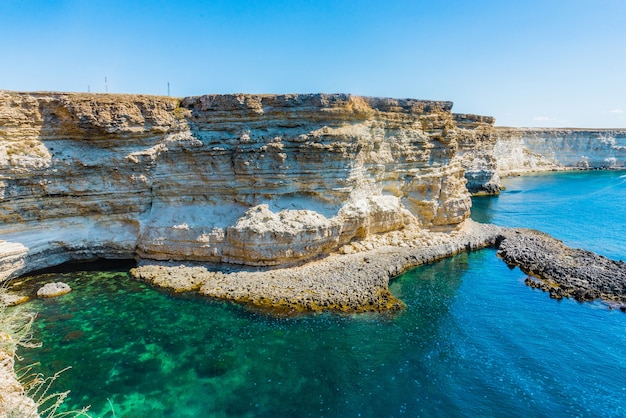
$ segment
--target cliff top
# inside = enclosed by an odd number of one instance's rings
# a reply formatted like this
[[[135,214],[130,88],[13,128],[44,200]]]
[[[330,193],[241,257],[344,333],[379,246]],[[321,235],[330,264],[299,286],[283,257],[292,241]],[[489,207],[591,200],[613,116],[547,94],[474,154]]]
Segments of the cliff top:
[[[287,107],[315,107],[326,108],[349,107],[362,107],[385,112],[418,113],[428,112],[433,110],[450,111],[454,103],[450,101],[423,100],[407,98],[371,97],[340,93],[286,94],[250,94],[246,93],[224,94],[210,94],[180,98],[176,97],[139,94],[98,93],[41,91],[33,92],[21,92],[5,90],[0,90],[0,95],[17,97],[41,99],[69,99],[81,102],[86,101],[108,103],[115,101],[119,102],[132,101],[144,101],[149,100],[181,103],[183,107],[190,107],[203,110],[237,110],[258,108],[259,106],[276,108]]]
[[[587,128],[565,127],[516,127],[498,126],[494,126],[495,129],[500,132],[534,132],[539,133],[543,132],[548,133],[570,133],[575,131],[578,132],[587,132],[591,133],[596,132],[622,132],[626,133],[626,128]]]

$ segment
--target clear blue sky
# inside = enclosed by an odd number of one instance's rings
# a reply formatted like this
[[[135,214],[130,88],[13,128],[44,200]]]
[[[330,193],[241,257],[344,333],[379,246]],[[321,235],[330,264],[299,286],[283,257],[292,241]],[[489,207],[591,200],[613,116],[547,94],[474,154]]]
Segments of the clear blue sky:
[[[351,0],[258,0],[220,1],[150,0],[0,0],[0,89],[26,91],[104,91],[107,76],[109,92],[166,94],[169,81],[173,97],[211,93],[282,93],[339,92],[371,96],[383,96],[454,101],[454,112],[494,115],[498,125],[527,126],[626,127],[626,0]]]

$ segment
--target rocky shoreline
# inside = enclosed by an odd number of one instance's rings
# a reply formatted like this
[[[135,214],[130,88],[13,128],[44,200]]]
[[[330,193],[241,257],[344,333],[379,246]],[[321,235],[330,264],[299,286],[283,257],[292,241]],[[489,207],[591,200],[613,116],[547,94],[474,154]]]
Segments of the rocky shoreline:
[[[570,297],[580,301],[603,300],[611,306],[626,310],[626,263],[608,259],[589,251],[571,248],[546,234],[535,230],[506,228],[488,224],[481,224],[468,220],[462,228],[449,234],[427,232],[421,231],[420,239],[406,241],[404,246],[383,245],[350,254],[332,254],[324,258],[298,266],[273,269],[252,269],[234,268],[230,270],[192,263],[149,261],[130,271],[135,278],[175,292],[195,292],[203,296],[238,302],[276,314],[288,314],[298,312],[333,311],[351,313],[370,311],[384,312],[402,309],[404,304],[389,292],[388,285],[390,280],[411,268],[426,264],[461,252],[493,247],[498,249],[498,256],[512,267],[517,266],[530,277],[525,280],[527,285],[549,292],[552,298]]]
[[[139,259],[132,276],[159,287],[243,303],[279,314],[318,311],[356,312],[401,310],[404,304],[389,292],[389,280],[411,268],[465,251],[499,246],[501,258],[537,278],[526,280],[529,285],[547,290],[553,297],[598,298],[625,306],[625,264],[564,247],[560,242],[536,232],[475,223],[470,220],[471,193],[498,194],[501,175],[570,168],[625,168],[626,130],[546,130],[495,128],[492,117],[451,113],[452,102],[351,96],[344,94],[252,95],[209,95],[180,99],[158,96],[62,93],[0,93],[0,283],[68,261],[102,259]],[[69,290],[57,285],[53,292]]]
[[[615,261],[586,250],[567,247],[560,241],[542,232],[522,229],[509,231],[499,247],[498,256],[511,266],[517,266],[529,276],[525,281],[527,285],[547,291],[552,298],[559,299],[570,297],[580,301],[591,301],[599,298],[626,312],[626,263],[622,261]]]
[[[481,224],[468,220],[462,228],[451,233],[437,233],[422,231],[404,231],[403,241],[399,246],[387,244],[393,237],[371,237],[358,245],[362,248],[344,247],[342,254],[338,253],[299,266],[273,269],[235,269],[230,271],[220,270],[192,263],[145,261],[130,272],[134,277],[159,287],[171,289],[177,292],[196,292],[204,296],[240,302],[277,313],[317,311],[361,312],[368,311],[391,311],[400,309],[405,305],[388,291],[389,280],[413,267],[429,263],[464,251],[479,249],[494,245],[502,235],[501,228],[493,225]]]
[[[528,286],[548,292],[553,299],[572,298],[582,302],[599,299],[626,312],[626,262],[609,259],[589,251],[570,248],[557,239],[539,231],[517,228],[508,228],[466,220],[459,229],[449,232],[435,232],[414,228],[371,236],[344,246],[325,257],[302,264],[276,268],[242,266],[191,262],[144,260],[129,272],[133,277],[176,293],[191,292],[207,297],[232,301],[279,315],[303,312],[331,311],[348,313],[393,311],[402,309],[405,305],[389,292],[389,281],[411,268],[430,263],[463,252],[490,247],[498,249],[498,256],[512,268],[518,267],[529,276],[525,281]],[[6,300],[15,301],[19,295],[10,293],[3,294]]]
[[[580,301],[590,301],[598,298],[626,312],[626,262],[611,260],[588,251],[570,248],[546,234],[534,230],[505,228],[467,220],[459,229],[446,234],[415,229],[376,236],[342,247],[341,251],[302,265],[283,268],[253,268],[214,266],[192,263],[145,261],[130,272],[135,278],[178,292],[195,292],[203,296],[239,302],[275,315],[289,315],[301,312],[332,311],[350,313],[371,311],[380,312],[392,312],[404,308],[404,303],[389,292],[389,281],[410,268],[429,263],[461,252],[490,247],[498,248],[498,256],[512,267],[517,266],[530,276],[526,281],[527,285],[547,291],[554,298],[572,297]],[[12,388],[0,398],[0,412],[15,403],[32,402],[24,394],[13,372],[13,355],[0,349],[0,387]]]

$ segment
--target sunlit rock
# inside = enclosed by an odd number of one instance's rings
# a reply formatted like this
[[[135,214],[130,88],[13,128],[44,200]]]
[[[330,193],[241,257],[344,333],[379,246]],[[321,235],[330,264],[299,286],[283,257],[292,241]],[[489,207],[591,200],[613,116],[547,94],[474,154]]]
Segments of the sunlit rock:
[[[60,296],[68,293],[72,291],[71,287],[67,284],[62,282],[58,282],[54,283],[48,283],[37,290],[37,296],[41,298],[51,298]]]
[[[3,279],[67,261],[99,257],[198,261],[256,266],[279,266],[310,260],[372,236],[406,230],[452,231],[464,223],[471,205],[462,163],[457,153],[459,138],[481,125],[490,126],[489,120],[459,128],[451,111],[452,103],[406,99],[372,98],[338,94],[272,95],[212,95],[179,99],[138,95],[114,95],[0,92],[0,262]]]

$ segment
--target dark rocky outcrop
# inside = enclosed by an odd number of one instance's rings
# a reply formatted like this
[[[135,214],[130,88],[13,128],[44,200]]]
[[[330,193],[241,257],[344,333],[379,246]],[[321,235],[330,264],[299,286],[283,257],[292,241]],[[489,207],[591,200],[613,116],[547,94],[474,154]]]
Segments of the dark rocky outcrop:
[[[549,292],[551,297],[558,299],[565,297],[570,297],[580,301],[589,301],[599,298],[621,308],[626,310],[626,264],[622,261],[615,261],[586,250],[570,248],[558,240],[538,231],[522,229],[506,230],[497,255],[510,265],[517,266],[530,276],[525,282],[532,287],[539,288]]]

